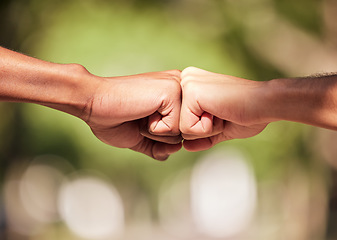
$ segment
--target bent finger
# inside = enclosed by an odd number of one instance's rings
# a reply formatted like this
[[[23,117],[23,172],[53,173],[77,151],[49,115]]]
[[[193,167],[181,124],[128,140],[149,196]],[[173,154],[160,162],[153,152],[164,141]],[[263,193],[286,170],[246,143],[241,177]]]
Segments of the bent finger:
[[[188,151],[194,152],[207,150],[211,148],[217,144],[224,141],[231,140],[232,138],[226,136],[222,133],[219,134],[211,137],[210,137],[192,140],[184,140],[183,143],[184,148]]]
[[[154,113],[148,117],[148,128],[147,130],[150,134],[160,136],[176,136],[180,135],[179,124],[179,115],[174,113],[170,113],[166,116],[162,116],[159,112]]]
[[[181,133],[185,136],[196,136],[199,138],[203,138],[212,135],[213,131],[213,115],[210,114],[199,109],[196,111],[194,111],[185,106],[183,102],[180,121],[180,129]]]
[[[181,143],[175,144],[170,144],[159,142],[146,138],[145,138],[135,146],[131,148],[132,150],[143,153],[157,160],[163,161],[167,159],[170,155],[180,150],[182,146],[182,144]]]
[[[144,130],[140,130],[140,134],[145,137],[155,141],[171,144],[176,144],[181,142],[183,138],[182,137],[181,135],[173,136],[162,136],[154,135],[148,132],[147,129],[142,129]]]
[[[180,119],[181,105],[181,91],[180,84],[176,83],[170,85],[170,88],[168,92],[166,97],[162,101],[162,103],[155,113],[151,114],[148,118],[148,130],[151,134],[155,135],[164,136],[175,136],[180,135],[179,123]]]
[[[213,124],[211,133],[207,134],[208,133],[200,134],[182,134],[183,139],[188,140],[193,140],[197,139],[210,137],[215,136],[223,132],[224,130],[225,122],[227,121],[217,118],[218,117],[213,117]]]

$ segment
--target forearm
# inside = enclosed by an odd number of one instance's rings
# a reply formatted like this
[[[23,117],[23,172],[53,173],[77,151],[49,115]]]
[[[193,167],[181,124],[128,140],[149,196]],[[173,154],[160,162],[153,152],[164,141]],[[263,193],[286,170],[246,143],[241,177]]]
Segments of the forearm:
[[[264,92],[265,98],[264,117],[270,121],[285,120],[299,122],[325,128],[337,129],[337,78],[336,74],[331,76],[288,79],[278,79],[266,82]]]
[[[85,118],[87,106],[94,91],[96,82],[96,78],[85,70],[82,66],[74,64],[57,64],[44,61],[29,57],[0,47],[0,101],[23,102],[36,103],[57,109],[71,114],[81,118]]]

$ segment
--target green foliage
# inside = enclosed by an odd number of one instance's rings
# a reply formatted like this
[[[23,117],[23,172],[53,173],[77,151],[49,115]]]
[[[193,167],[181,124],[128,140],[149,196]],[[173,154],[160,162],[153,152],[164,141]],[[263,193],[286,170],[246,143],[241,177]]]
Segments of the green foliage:
[[[221,73],[259,80],[265,80],[286,76],[281,70],[260,56],[251,48],[247,35],[251,21],[251,15],[271,3],[282,17],[296,26],[317,35],[321,34],[321,25],[320,2],[312,0],[266,1],[143,1],[49,1],[36,0],[32,1],[15,1],[5,6],[19,16],[18,21],[24,25],[15,28],[18,43],[10,46],[45,60],[62,63],[80,63],[93,73],[102,76],[111,76],[133,74],[150,71],[156,71],[194,66]],[[17,154],[2,154],[13,149],[21,149],[19,154],[29,158],[43,154],[53,154],[63,156],[78,169],[93,169],[105,174],[120,188],[126,186],[144,192],[154,201],[163,182],[169,177],[182,169],[190,169],[200,157],[210,151],[198,153],[189,153],[183,150],[173,156],[166,162],[157,162],[147,157],[126,149],[118,149],[105,145],[95,138],[86,125],[79,120],[51,109],[34,105],[22,105],[20,112],[20,124],[13,120],[16,116],[8,116],[8,108],[0,106],[0,136],[1,163],[9,161],[9,157]],[[308,153],[307,140],[302,137],[306,129],[296,124],[278,123],[273,124],[257,137],[246,140],[236,140],[220,144],[213,149],[232,146],[243,151],[255,169],[258,180],[281,177],[295,161],[309,169],[313,162]],[[19,142],[8,136],[10,129],[17,129],[21,133]]]
[[[285,0],[281,1],[277,0],[274,0],[275,7],[278,12],[285,18],[290,21],[295,25],[302,29],[303,29],[317,36],[321,36],[323,28],[322,15],[322,5],[323,1],[319,0]]]

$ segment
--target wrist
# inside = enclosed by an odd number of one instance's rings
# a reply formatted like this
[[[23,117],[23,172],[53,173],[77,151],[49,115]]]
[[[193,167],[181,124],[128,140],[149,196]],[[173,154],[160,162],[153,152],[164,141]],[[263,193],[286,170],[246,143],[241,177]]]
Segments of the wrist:
[[[84,120],[89,115],[90,109],[90,102],[100,79],[89,73],[83,66],[76,64],[59,64],[47,62],[5,49],[0,47],[0,53],[1,57],[0,66],[0,101],[21,102],[34,103],[54,108],[71,114]]]
[[[246,92],[244,98],[246,99],[245,102],[247,107],[245,113],[242,115],[246,115],[248,125],[252,125],[264,123],[268,124],[269,122],[277,121],[273,116],[273,106],[270,102],[273,95],[271,92],[272,87],[270,85],[270,81],[250,81],[252,84],[250,91]]]
[[[273,122],[283,120],[289,120],[288,113],[292,110],[295,99],[296,93],[291,93],[290,90],[291,88],[287,79],[275,79],[263,82],[263,88],[261,92],[262,96],[261,107],[262,105],[262,110],[261,114],[263,119],[267,122]]]
[[[89,73],[82,65],[76,64],[57,64],[56,69],[56,73],[52,76],[52,80],[53,84],[50,86],[51,94],[48,94],[46,99],[42,100],[42,102],[38,102],[39,104],[59,110],[68,113],[81,119],[85,121],[90,117],[91,107],[94,96],[99,83],[99,78]]]
[[[276,79],[266,82],[265,95],[265,117],[271,121],[275,121],[284,120],[305,123],[313,125],[321,125],[322,121],[317,113],[322,111],[324,108],[322,101],[326,92],[324,85],[319,85],[319,79],[315,78],[293,78],[291,79]]]

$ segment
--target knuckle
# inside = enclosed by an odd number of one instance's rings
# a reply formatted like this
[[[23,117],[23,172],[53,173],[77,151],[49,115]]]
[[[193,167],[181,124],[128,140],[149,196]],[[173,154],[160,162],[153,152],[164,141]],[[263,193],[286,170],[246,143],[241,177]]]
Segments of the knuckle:
[[[175,85],[179,85],[181,81],[181,80],[180,76],[174,75],[171,76],[172,80],[174,80],[174,82],[178,83]]]
[[[190,66],[186,68],[181,72],[182,77],[183,76],[187,75],[192,74],[197,71],[198,71],[198,68],[191,66]]]
[[[190,127],[189,127],[186,125],[181,125],[180,127],[180,131],[183,135],[183,136],[187,135],[191,135],[193,132]]]
[[[176,76],[180,76],[181,72],[181,70],[177,69],[172,69],[174,70],[170,70],[170,72],[171,74]]]
[[[183,77],[181,81],[181,86],[182,88],[186,88],[192,84],[194,81],[195,83],[195,79],[192,75],[188,75],[184,77]]]

